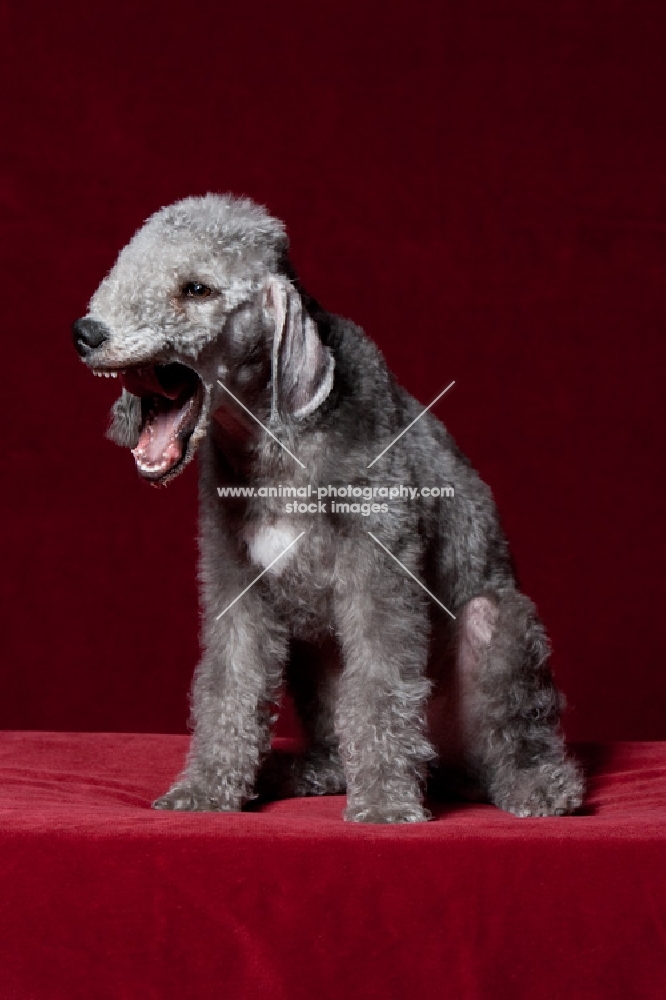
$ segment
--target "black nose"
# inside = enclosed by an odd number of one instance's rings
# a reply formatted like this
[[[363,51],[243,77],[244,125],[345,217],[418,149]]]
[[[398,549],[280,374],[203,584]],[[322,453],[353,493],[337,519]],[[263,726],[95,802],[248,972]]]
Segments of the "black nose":
[[[109,336],[108,330],[101,322],[87,318],[81,318],[74,322],[72,328],[74,344],[77,350],[81,356],[85,356],[90,351],[99,347]]]

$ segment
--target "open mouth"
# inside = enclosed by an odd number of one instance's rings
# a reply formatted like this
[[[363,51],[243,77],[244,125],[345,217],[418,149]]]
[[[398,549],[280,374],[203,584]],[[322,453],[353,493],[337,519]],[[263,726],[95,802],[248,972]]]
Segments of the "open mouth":
[[[118,373],[126,390],[141,399],[142,418],[138,443],[132,450],[139,473],[146,479],[157,480],[172,472],[184,459],[189,439],[196,427],[202,410],[204,395],[203,385],[197,374],[186,366],[175,362],[124,369]]]

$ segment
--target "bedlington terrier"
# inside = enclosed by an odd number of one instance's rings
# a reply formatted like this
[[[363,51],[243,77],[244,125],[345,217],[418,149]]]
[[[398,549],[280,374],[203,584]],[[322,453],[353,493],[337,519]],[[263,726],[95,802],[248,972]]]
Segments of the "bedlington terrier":
[[[398,385],[377,348],[354,323],[327,312],[304,290],[290,261],[285,226],[249,199],[211,194],[182,200],[153,214],[123,250],[73,329],[76,349],[93,373],[118,377],[122,385],[108,434],[117,444],[131,448],[139,475],[155,484],[167,483],[199,455],[202,654],[191,690],[191,743],[183,773],[153,805],[157,809],[231,811],[264,796],[347,794],[345,819],[377,823],[416,822],[430,818],[423,799],[429,772],[458,775],[479,796],[520,817],[574,812],[583,802],[583,781],[577,764],[567,756],[559,724],[562,701],[550,675],[548,641],[533,604],[517,587],[492,495],[439,421]],[[271,752],[271,729],[283,686],[291,692],[308,741],[300,755]]]

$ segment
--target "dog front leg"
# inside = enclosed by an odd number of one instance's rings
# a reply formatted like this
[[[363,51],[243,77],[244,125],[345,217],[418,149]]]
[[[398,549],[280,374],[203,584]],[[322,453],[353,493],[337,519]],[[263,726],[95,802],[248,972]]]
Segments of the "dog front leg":
[[[372,553],[371,573],[364,572],[360,588],[357,569],[349,576],[349,586],[342,588],[337,602],[336,615],[343,655],[343,669],[340,681],[335,722],[347,784],[347,803],[345,819],[360,822],[388,823],[425,821],[430,815],[422,806],[427,764],[435,755],[426,737],[425,713],[430,684],[426,677],[428,622],[427,608],[420,592],[409,578],[380,562],[383,556]]]
[[[287,652],[287,639],[283,628],[273,620],[258,592],[248,592],[218,622],[214,614],[220,605],[210,609],[205,635],[205,653],[195,673],[191,701],[192,740],[185,768],[171,789],[152,804],[155,809],[230,811],[239,810],[253,795],[258,770],[270,747],[270,727]]]

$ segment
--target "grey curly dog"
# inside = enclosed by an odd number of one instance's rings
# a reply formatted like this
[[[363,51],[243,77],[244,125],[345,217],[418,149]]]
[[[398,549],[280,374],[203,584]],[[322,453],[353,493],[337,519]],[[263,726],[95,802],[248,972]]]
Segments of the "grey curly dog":
[[[139,475],[156,484],[173,479],[199,452],[200,504],[200,584],[203,609],[202,658],[195,673],[191,698],[191,745],[183,773],[153,807],[182,810],[238,810],[257,797],[347,793],[345,819],[376,823],[415,822],[430,818],[423,799],[428,773],[451,776],[461,787],[518,816],[561,815],[579,808],[584,794],[580,769],[567,755],[559,725],[562,700],[550,676],[548,641],[533,605],[517,588],[492,496],[442,425],[396,383],[377,348],[353,322],[328,313],[302,288],[288,257],[288,241],[283,224],[247,198],[209,195],[184,199],[155,213],[133,237],[93,296],[87,315],[74,324],[75,347],[91,371],[120,378],[123,390],[113,409],[109,437],[132,450]],[[291,692],[308,740],[301,754],[271,752],[270,731],[283,686]],[[397,496],[398,486],[452,486],[454,497]],[[284,486],[302,496],[317,489],[325,483],[326,501],[286,504]],[[378,502],[355,504],[338,500],[348,493]]]

